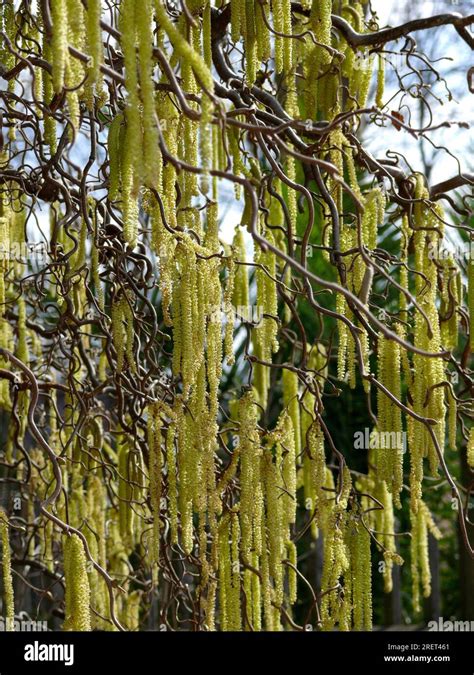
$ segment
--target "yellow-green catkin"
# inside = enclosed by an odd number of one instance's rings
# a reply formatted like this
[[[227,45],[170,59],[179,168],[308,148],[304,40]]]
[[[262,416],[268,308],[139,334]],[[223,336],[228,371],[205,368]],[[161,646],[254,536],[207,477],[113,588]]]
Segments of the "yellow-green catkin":
[[[297,552],[296,545],[290,540],[287,544],[287,549],[288,561],[290,564],[288,570],[288,591],[289,601],[292,606],[295,603],[297,598],[297,580],[298,576],[297,571]]]
[[[471,255],[468,262],[468,298],[469,320],[470,342],[470,346],[472,351],[474,351],[474,259]]]
[[[248,319],[249,305],[249,279],[245,241],[244,233],[243,229],[239,227],[235,234],[232,246],[235,263],[236,267],[232,297],[232,302],[238,319],[243,320]]]
[[[457,403],[453,390],[448,390],[446,396],[447,396],[448,412],[448,445],[450,449],[454,451],[457,449],[457,445],[456,441],[457,437]]]
[[[291,74],[293,63],[293,40],[289,37],[277,36],[275,38],[275,62],[277,73],[284,73],[288,78]],[[275,32],[281,33],[287,36],[291,35],[292,31],[292,10],[290,0],[276,0],[272,3],[273,7],[273,23]],[[269,34],[266,26],[262,31],[263,35]],[[264,4],[258,8],[258,11],[264,11]],[[262,49],[264,55],[266,51]]]
[[[352,553],[354,557],[353,564],[352,586],[353,598],[353,612],[354,630],[363,630],[370,631],[372,628],[372,587],[370,534],[366,528],[360,524],[354,538]]]
[[[236,268],[235,262],[228,246],[226,251],[227,255],[226,261],[227,275],[223,301],[226,320],[224,340],[224,352],[227,365],[233,365],[235,361],[235,357],[233,351],[233,335],[235,314],[232,304],[232,300],[234,291]]]
[[[7,516],[4,511],[0,508],[0,539],[2,550],[2,574],[4,601],[3,611],[6,622],[6,630],[10,631],[14,630],[13,624],[14,620],[14,596],[11,563],[11,557],[9,537],[9,528]]]
[[[282,498],[284,509],[284,515],[288,526],[296,522],[296,513],[297,507],[296,494],[297,484],[296,457],[295,434],[292,419],[288,413],[284,412],[279,419],[277,427],[277,433],[281,433],[282,471],[283,484],[285,485],[285,493]]]
[[[238,416],[240,424],[239,435],[239,448],[241,469],[240,474],[241,493],[240,500],[240,527],[242,540],[241,545],[241,553],[245,562],[250,563],[250,552],[254,543],[255,521],[257,515],[255,497],[260,478],[260,463],[261,451],[257,426],[258,414],[252,393],[248,392],[240,400],[238,410]]]
[[[179,481],[178,498],[178,503],[180,516],[181,534],[181,545],[186,554],[190,554],[193,548],[193,495],[194,497],[193,481],[196,477],[192,474],[196,471],[195,461],[195,452],[194,431],[192,423],[189,416],[185,414],[182,401],[177,399],[174,411],[176,415],[177,441],[178,452],[177,459]]]
[[[237,176],[241,176],[244,172],[244,165],[241,148],[239,144],[240,134],[238,127],[229,126],[227,131],[228,135],[228,145],[229,151],[232,161],[232,171]],[[240,201],[242,188],[239,183],[234,183],[234,191],[236,199]]]
[[[67,87],[66,97],[69,110],[69,117],[72,127],[70,133],[74,134],[78,131],[80,123],[80,98],[83,94],[83,88],[82,84],[84,80],[85,74],[84,64],[78,59],[68,54],[65,79]],[[85,24],[83,3],[79,0],[67,0],[68,40],[70,46],[84,53],[85,33]]]
[[[345,542],[346,515],[337,509],[328,517],[324,532],[324,544],[323,567],[321,587],[324,594],[321,603],[321,618],[323,630],[331,630],[338,620],[341,607],[341,598],[340,594],[341,580],[349,567],[348,551]]]
[[[379,54],[378,57],[377,83],[376,95],[375,102],[376,100],[376,105],[379,109],[383,109],[383,102],[385,79],[385,60],[381,54]]]
[[[441,339],[443,347],[449,350],[453,350],[457,347],[458,341],[458,313],[461,300],[460,294],[458,294],[459,282],[459,272],[451,255],[441,261],[442,269],[439,280],[441,300],[440,308],[441,330]]]
[[[141,174],[141,126],[139,105],[136,48],[136,14],[139,10],[139,6],[132,0],[124,0],[121,5],[120,25],[122,36],[121,43],[123,52],[125,68],[125,79],[127,90],[126,124],[125,139],[121,160],[122,194],[122,206],[124,229],[124,238],[132,248],[136,245],[138,224],[138,211],[137,200]]]
[[[294,441],[296,456],[301,463],[301,432],[300,409],[300,404],[298,394],[298,374],[284,367],[282,377],[283,403],[287,409],[293,425],[294,435]]]
[[[273,0],[272,4],[273,20],[273,26],[275,31],[281,33],[283,32],[284,20],[284,4],[283,0]],[[284,54],[284,41],[282,37],[276,35],[274,40],[275,60],[276,71],[279,73],[283,72]]]
[[[246,75],[248,84],[253,85],[255,81],[257,72],[257,42],[255,18],[256,9],[254,0],[242,0],[240,1],[246,5],[245,10],[245,15],[246,23],[244,35],[244,48],[246,68]]]
[[[242,28],[243,26],[242,22],[242,18],[245,13],[244,8],[245,7],[241,0],[230,0],[231,14],[231,35],[232,41],[236,43],[240,40]]]
[[[162,472],[163,466],[162,441],[160,407],[160,403],[155,403],[148,406],[147,432],[148,438],[149,464],[150,490],[150,501],[153,517],[152,560],[159,563],[160,537],[160,517],[162,490]]]
[[[323,489],[326,467],[325,460],[324,437],[321,427],[318,421],[313,421],[304,437],[303,442],[308,445],[304,457],[303,471],[304,477],[304,489],[305,509],[312,515],[311,532],[315,539],[318,535],[318,517],[324,508],[324,504],[326,499],[326,494]]]
[[[27,341],[26,318],[26,308],[24,296],[20,296],[18,303],[18,338],[17,357],[27,365],[29,362],[29,353]]]
[[[410,544],[411,556],[412,596],[412,603],[414,612],[418,614],[421,610],[420,599],[420,587],[421,585],[422,594],[425,598],[429,597],[431,593],[431,574],[429,560],[428,537],[429,531],[437,539],[441,538],[441,533],[434,523],[428,508],[424,502],[420,500],[416,513],[411,512],[411,540]]]
[[[51,46],[52,66],[52,79],[54,91],[58,94],[63,88],[68,56],[68,9],[67,0],[58,0],[51,3],[51,17],[53,26]]]
[[[382,568],[384,583],[384,591],[387,593],[391,592],[393,584],[392,576],[393,564],[400,564],[403,562],[397,552],[396,546],[395,525],[393,502],[392,495],[387,486],[386,482],[382,480],[377,469],[373,464],[371,455],[369,455],[369,461],[370,469],[366,488],[362,491],[371,493],[380,503],[382,507],[367,513],[368,525],[375,528],[375,537],[382,549],[384,559]],[[369,498],[364,506],[370,508],[373,503]]]
[[[400,504],[399,495],[402,489],[403,481],[403,456],[405,449],[405,440],[403,432],[401,409],[378,387],[377,394],[378,407],[377,422],[377,433],[380,440],[376,453],[376,462],[381,480],[385,480],[398,507]],[[377,363],[378,371],[378,380],[397,400],[401,400],[401,366],[400,345],[394,340],[390,340],[379,334]]]
[[[64,630],[79,631],[91,631],[90,605],[90,587],[87,572],[87,562],[83,542],[76,533],[66,537],[64,545],[65,605],[65,615]]]
[[[226,631],[231,630],[230,623],[230,598],[231,576],[231,567],[229,545],[229,517],[227,514],[222,520],[220,524],[218,535],[219,585],[219,610],[220,627],[222,631]]]
[[[241,581],[240,576],[239,545],[240,534],[239,521],[237,514],[233,512],[224,516],[219,528],[219,585],[220,617],[221,631],[240,631],[242,627],[240,592]]]
[[[268,571],[273,579],[274,587],[271,600],[279,607],[283,601],[283,574],[282,561],[285,543],[287,536],[283,540],[283,510],[280,487],[281,483],[276,464],[273,460],[271,448],[267,448],[263,456],[263,470],[265,497],[266,523],[266,540],[268,548]],[[273,619],[267,618],[267,622],[273,623]]]
[[[12,44],[15,48],[15,35],[16,31],[15,20],[15,9],[13,0],[7,0],[3,4],[0,19],[0,27]],[[15,58],[6,45],[0,47],[0,59],[6,70],[7,71],[14,67]]]
[[[270,32],[268,28],[270,21],[269,17],[270,7],[270,3],[260,4],[259,2],[256,7],[256,15],[255,20],[256,24],[257,54],[257,63],[267,61],[271,55],[271,47]],[[290,16],[290,22],[291,20],[291,14]]]
[[[252,340],[255,356],[263,363],[256,363],[254,367],[255,372],[254,383],[259,395],[259,401],[263,408],[266,408],[270,379],[270,369],[268,365],[272,362],[272,353],[278,351],[279,346],[277,338],[278,328],[277,317],[278,311],[277,288],[274,280],[276,272],[276,255],[269,250],[265,251],[258,249],[256,256],[256,262],[259,266],[256,270],[257,291],[256,306],[256,317],[259,324],[252,330]],[[275,243],[270,230],[265,234],[269,242]]]
[[[467,462],[470,468],[474,470],[474,427],[472,427],[469,433],[469,437],[467,447]]]
[[[201,86],[205,89],[207,93],[203,93],[201,107],[200,134],[201,146],[201,159],[204,176],[201,186],[202,191],[206,194],[208,187],[206,176],[211,158],[209,139],[210,134],[209,127],[212,120],[213,110],[213,104],[211,96],[214,90],[213,76],[204,58],[183,36],[181,32],[171,20],[165,7],[160,0],[155,0],[154,4],[157,21],[166,32],[176,52],[180,56],[184,63],[189,65],[193,70]]]
[[[50,153],[52,156],[56,150],[57,141],[56,140],[56,122],[53,116],[49,114],[45,111],[44,118],[44,138],[49,147]],[[54,89],[52,75],[45,70],[41,69],[43,88],[43,102],[47,109],[52,101]],[[52,62],[52,47],[51,43],[43,34],[42,47],[44,59],[48,61]]]
[[[117,372],[119,373],[123,370],[125,353],[126,341],[124,322],[124,303],[123,298],[118,299],[116,297],[112,303],[111,313],[112,337],[117,356]]]
[[[318,82],[318,76],[327,70],[332,58],[329,52],[324,46],[331,46],[331,29],[332,25],[331,18],[332,4],[331,0],[313,0],[310,16],[310,26],[314,33],[316,39],[319,44],[313,46],[311,43],[311,48],[307,50],[307,54],[305,68],[307,86],[306,107],[308,114],[319,109],[319,92],[324,86]]]
[[[143,180],[145,184],[157,188],[161,188],[161,155],[158,148],[158,133],[156,123],[156,113],[154,93],[152,50],[153,46],[152,23],[152,0],[143,0],[136,6],[136,25],[138,41],[140,84],[140,93],[142,105],[143,151]]]
[[[29,350],[27,340],[26,315],[26,307],[24,297],[20,296],[18,303],[18,339],[16,355],[25,365],[29,365]],[[27,428],[28,408],[29,400],[30,396],[28,391],[18,391],[17,413],[19,420],[19,428],[18,432],[19,440],[23,440]]]
[[[438,352],[441,348],[441,336],[438,309],[438,268],[430,254],[434,239],[442,235],[442,224],[435,207],[428,206],[429,195],[422,174],[415,174],[415,202],[413,208],[414,247],[415,255],[414,266],[418,273],[415,278],[415,292],[418,302],[429,320],[431,328],[431,336],[425,317],[417,310],[415,317],[414,340],[416,346],[431,352]],[[411,394],[414,410],[418,415],[436,420],[434,431],[441,449],[445,446],[445,388],[441,384],[445,379],[445,369],[442,359],[426,357],[415,353],[413,357],[413,376]],[[423,476],[423,458],[428,457],[432,475],[436,475],[439,463],[439,458],[430,434],[421,422],[410,420],[407,428],[411,462],[410,489],[411,508],[416,513],[421,494],[421,484]]]

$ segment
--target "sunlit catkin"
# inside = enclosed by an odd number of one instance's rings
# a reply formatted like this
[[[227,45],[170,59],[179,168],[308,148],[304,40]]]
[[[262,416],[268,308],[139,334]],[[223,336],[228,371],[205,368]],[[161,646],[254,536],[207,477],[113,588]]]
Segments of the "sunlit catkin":
[[[289,597],[289,601],[291,605],[295,603],[297,598],[297,550],[294,542],[290,541],[287,544],[287,549],[289,566],[288,567],[288,584],[289,588],[288,593]]]
[[[352,581],[353,585],[354,630],[372,630],[372,582],[371,565],[370,534],[366,528],[361,525],[358,528],[354,543],[354,573]]]
[[[451,450],[456,451],[457,426],[457,404],[456,399],[452,391],[447,391],[448,415],[448,444]]]
[[[149,460],[150,492],[150,500],[153,517],[153,545],[152,560],[159,562],[160,532],[160,517],[162,486],[162,475],[163,459],[161,446],[162,440],[161,428],[162,424],[160,413],[160,407],[157,402],[148,406],[148,413],[147,428]]]
[[[327,70],[331,57],[329,51],[323,46],[331,46],[331,29],[332,25],[331,18],[332,3],[331,0],[313,0],[310,15],[310,26],[313,31],[318,44],[308,49],[306,67],[307,81],[310,82],[307,100],[308,110],[316,110],[318,107],[318,98],[319,90],[318,75]]]
[[[294,438],[295,452],[299,462],[301,461],[300,452],[301,454],[301,433],[300,410],[300,404],[298,396],[298,377],[297,373],[284,367],[282,377],[283,403],[288,410],[292,423],[294,434]]]
[[[0,16],[0,25],[2,32],[4,32],[9,41],[15,46],[15,36],[16,32],[15,19],[15,8],[13,0],[6,0],[3,4]],[[15,57],[4,43],[0,48],[0,59],[6,71],[10,70],[14,65]]]
[[[128,96],[125,114],[126,123],[125,138],[121,160],[122,184],[122,207],[125,239],[133,248],[136,244],[138,221],[138,213],[137,200],[139,183],[142,171],[141,160],[141,126],[139,105],[136,48],[136,13],[140,11],[140,7],[132,0],[124,0],[121,5],[120,25],[122,34],[121,43],[124,58],[125,70],[125,78]]]
[[[0,507],[0,535],[2,566],[3,596],[4,603],[3,610],[6,622],[6,631],[14,630],[13,626],[14,618],[14,598],[13,583],[11,565],[11,557],[9,535],[9,528],[7,516],[4,511]]]
[[[64,630],[79,631],[91,631],[90,605],[90,590],[89,581],[87,573],[87,562],[83,542],[76,533],[66,537],[63,548],[64,554],[65,596],[65,615]]]
[[[472,351],[474,351],[474,260],[471,255],[468,262],[468,302],[469,316],[470,346]]]
[[[250,551],[253,543],[254,519],[257,515],[255,507],[255,494],[260,478],[260,460],[261,452],[257,427],[257,409],[251,391],[239,401],[238,415],[240,424],[239,435],[239,447],[241,468],[240,475],[241,490],[240,507],[240,528],[242,537],[241,552],[244,560],[250,563]]]
[[[165,30],[177,54],[182,58],[184,62],[190,65],[201,85],[207,92],[202,96],[200,129],[201,151],[202,166],[204,170],[204,179],[201,186],[203,192],[207,192],[208,186],[206,175],[209,168],[210,154],[210,149],[208,141],[209,137],[209,125],[212,121],[213,109],[212,99],[209,96],[213,94],[214,88],[214,83],[212,74],[201,54],[193,48],[193,47],[188,41],[184,39],[182,34],[171,20],[165,7],[160,0],[155,0],[154,3],[157,21]]]
[[[52,79],[54,91],[58,94],[63,88],[67,62],[68,58],[68,23],[67,0],[57,0],[51,3],[51,16],[53,27],[51,46],[52,56]]]
[[[265,465],[264,469],[265,475],[266,506],[267,518],[267,537],[269,556],[268,561],[270,574],[273,579],[274,585],[274,593],[272,594],[275,602],[281,604],[283,600],[283,568],[281,563],[284,550],[284,542],[282,539],[282,514],[281,505],[278,499],[278,487],[279,483],[277,471],[275,466],[271,460],[271,453],[265,453],[264,459]]]
[[[117,372],[123,371],[126,341],[124,323],[123,298],[119,299],[115,298],[112,304],[111,311],[112,337],[117,356]]]
[[[135,17],[137,34],[139,38],[138,42],[140,85],[140,91],[142,106],[143,152],[143,181],[148,185],[155,187],[160,186],[161,172],[161,158],[158,148],[158,139],[154,93],[152,50],[153,46],[152,25],[152,0],[144,0],[137,4]]]
[[[467,447],[467,462],[470,468],[474,470],[474,427],[472,427],[470,431],[469,436]]]
[[[244,232],[242,228],[238,228],[232,244],[234,258],[236,267],[232,297],[232,302],[238,319],[243,320],[248,319],[249,303],[249,277]]]
[[[382,55],[380,53],[378,56],[377,85],[376,94],[376,104],[379,109],[383,109],[383,102],[385,79],[385,61]]]

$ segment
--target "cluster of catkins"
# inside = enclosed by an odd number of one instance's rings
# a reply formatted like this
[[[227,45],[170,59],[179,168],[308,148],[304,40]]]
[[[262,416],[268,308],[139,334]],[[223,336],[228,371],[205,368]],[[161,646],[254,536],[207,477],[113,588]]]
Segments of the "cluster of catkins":
[[[296,234],[298,157],[283,151],[281,174],[271,176],[246,139],[246,115],[216,95],[213,65],[213,16],[225,3],[187,0],[187,11],[169,12],[165,1],[122,0],[104,12],[101,0],[56,0],[39,4],[34,21],[25,22],[11,0],[2,4],[1,26],[14,50],[39,50],[51,68],[34,65],[30,84],[46,147],[53,158],[62,143],[79,143],[86,112],[104,111],[103,148],[106,152],[107,204],[120,223],[123,251],[148,250],[160,298],[153,309],[167,338],[162,364],[170,384],[148,383],[139,415],[144,425],[127,416],[83,414],[74,388],[90,376],[84,354],[97,364],[98,392],[111,378],[130,387],[116,399],[120,408],[148,366],[139,334],[148,300],[130,283],[104,276],[99,235],[105,213],[87,193],[74,241],[66,234],[63,195],[51,205],[51,240],[68,263],[55,268],[47,291],[60,312],[71,312],[79,321],[100,316],[102,331],[93,336],[86,329],[69,353],[67,384],[58,372],[57,388],[51,387],[44,410],[47,444],[60,459],[62,489],[49,504],[57,477],[45,448],[28,446],[29,468],[18,449],[28,435],[31,393],[27,386],[12,395],[8,379],[0,378],[1,409],[16,412],[20,421],[8,433],[4,460],[29,487],[27,525],[37,524],[28,553],[64,582],[64,630],[140,629],[149,593],[174,584],[169,565],[174,555],[192,574],[186,582],[177,580],[175,594],[185,582],[198,608],[198,625],[208,630],[278,630],[295,628],[294,608],[307,583],[299,568],[300,542],[323,540],[321,586],[315,590],[311,622],[325,630],[369,630],[372,626],[372,558],[384,559],[384,590],[391,592],[393,564],[403,564],[397,549],[395,512],[408,497],[411,517],[410,549],[414,612],[430,591],[428,532],[441,536],[422,495],[424,467],[436,476],[445,445],[456,448],[457,397],[446,381],[446,361],[425,354],[457,349],[465,279],[451,258],[439,264],[428,257],[429,242],[443,240],[444,214],[430,199],[421,174],[412,175],[412,206],[398,215],[400,254],[392,273],[399,296],[398,311],[385,318],[388,331],[368,332],[342,292],[333,296],[339,334],[330,354],[324,337],[291,360],[285,342],[293,316],[281,299],[287,294],[303,305],[305,289],[279,254],[294,255],[288,240]],[[243,49],[242,76],[249,91],[262,82],[262,64],[270,62],[286,93],[280,104],[287,119],[316,115],[325,120],[366,105],[374,62],[367,47],[358,52],[331,28],[332,0],[302,0],[296,13],[290,0],[231,0],[227,37]],[[375,251],[388,203],[381,186],[361,188],[354,144],[339,124],[321,142],[321,154],[337,168],[325,185],[340,214],[347,207],[343,184],[336,178],[344,175],[362,214],[358,226],[341,222],[340,251],[345,263],[344,287],[373,309]],[[401,447],[371,449],[367,474],[355,473],[330,441],[323,397],[329,377],[356,387],[360,373],[367,394],[376,387],[376,430],[407,435],[408,456]],[[41,378],[42,338],[28,319],[28,306],[17,290],[25,266],[3,259],[0,263],[0,340],[2,370],[18,371],[5,354],[11,353]],[[20,185],[2,185],[0,235],[2,243],[25,241],[27,212]],[[246,206],[230,245],[220,240],[219,185],[230,175]],[[14,617],[8,514],[0,511],[5,616]],[[337,11],[358,33],[377,29],[365,21],[365,3],[341,0]],[[119,53],[121,101],[109,101],[106,86],[114,59]],[[310,239],[322,261],[330,261],[331,227]],[[384,108],[384,59],[379,56],[374,105]],[[243,386],[224,396],[220,382],[232,368]],[[62,95],[68,123],[60,129],[50,103]],[[4,44],[2,61],[8,70],[16,64],[16,56]],[[474,278],[470,264],[468,310],[474,315]],[[257,216],[247,186],[260,190]],[[14,129],[0,161],[8,167],[8,148],[16,142]],[[471,432],[467,461],[474,468],[474,436]],[[251,245],[251,232],[265,239],[267,246]],[[412,340],[418,351],[410,355],[401,342]],[[49,507],[39,514],[34,498]],[[113,44],[104,54],[104,34]],[[137,563],[145,572],[136,583]]]

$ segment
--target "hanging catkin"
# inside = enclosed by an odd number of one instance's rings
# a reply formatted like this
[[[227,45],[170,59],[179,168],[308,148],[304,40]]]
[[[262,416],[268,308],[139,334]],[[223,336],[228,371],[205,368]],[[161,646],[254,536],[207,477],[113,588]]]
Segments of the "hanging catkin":
[[[472,351],[474,351],[474,259],[470,256],[468,263],[468,300],[469,320],[469,324],[470,346]]]
[[[285,368],[282,375],[283,404],[287,408],[291,419],[294,432],[294,443],[296,455],[300,463],[301,460],[301,433],[300,410],[300,404],[298,396],[298,376],[296,372]]]
[[[63,88],[67,62],[68,60],[68,11],[67,0],[58,0],[51,3],[51,16],[53,27],[53,31],[51,44],[52,58],[52,80],[54,92],[59,93]]]
[[[385,61],[382,55],[380,53],[378,57],[377,82],[376,97],[375,101],[378,108],[381,109],[383,108],[383,102],[385,79]]]
[[[250,563],[250,553],[253,543],[255,525],[254,521],[257,515],[255,507],[255,495],[260,478],[260,460],[261,452],[257,427],[257,409],[251,392],[247,392],[240,401],[238,411],[240,425],[239,434],[239,448],[241,469],[240,473],[241,479],[240,516],[240,527],[242,539],[241,552],[244,560]]]
[[[136,7],[135,15],[138,44],[140,85],[140,94],[142,106],[143,150],[143,182],[147,185],[160,189],[161,185],[161,155],[158,149],[158,136],[156,122],[156,111],[154,93],[152,50],[153,45],[152,26],[152,0],[142,0]]]
[[[359,524],[353,544],[353,576],[352,580],[354,615],[354,630],[372,630],[372,598],[370,534],[366,528]]]
[[[64,554],[65,598],[65,615],[64,630],[79,631],[91,631],[90,605],[90,589],[87,571],[87,562],[83,542],[76,533],[66,537],[63,548]]]
[[[133,249],[136,243],[138,230],[138,210],[137,201],[139,184],[142,172],[140,148],[141,144],[141,127],[139,107],[136,49],[136,15],[141,9],[133,0],[123,0],[121,7],[120,23],[122,35],[122,46],[125,68],[125,78],[128,96],[125,114],[126,123],[124,140],[121,157],[122,205],[124,237]]]
[[[210,97],[213,93],[214,89],[214,84],[212,74],[205,61],[199,53],[185,40],[180,32],[169,18],[167,11],[161,0],[155,0],[154,5],[157,19],[168,35],[174,48],[183,60],[191,66],[202,87],[207,91],[202,97],[201,110],[201,160],[205,175],[208,170],[210,159],[210,149],[207,142],[209,135],[209,125],[212,121],[213,107],[212,101]],[[207,192],[208,186],[205,180],[202,186],[203,192]]]
[[[472,427],[469,433],[469,437],[467,447],[467,462],[470,468],[474,470],[474,427]]]
[[[126,339],[124,325],[124,303],[123,298],[117,299],[115,298],[112,304],[111,313],[112,337],[117,356],[117,372],[120,373],[123,369],[126,343]]]
[[[319,109],[318,100],[320,89],[318,76],[327,70],[331,59],[330,53],[324,46],[331,46],[331,29],[332,25],[331,18],[332,3],[331,0],[313,0],[310,16],[310,25],[319,44],[315,46],[308,40],[308,45],[312,45],[307,50],[307,55],[305,67],[308,93],[307,94],[306,104],[308,112]]]
[[[148,406],[147,432],[149,459],[150,500],[153,517],[152,560],[159,563],[160,539],[160,530],[161,526],[160,513],[162,506],[162,476],[163,464],[162,441],[162,427],[163,423],[161,417],[163,404],[156,402]],[[170,466],[170,460],[174,462],[174,458],[169,456],[169,447],[167,448],[168,470],[172,471],[174,476],[174,466]],[[176,524],[173,522],[173,533],[176,534]],[[166,410],[168,416],[172,415],[171,411]]]
[[[3,612],[6,622],[6,630],[10,631],[14,630],[13,624],[14,620],[14,598],[13,583],[11,565],[11,557],[9,535],[9,526],[7,517],[4,511],[0,507],[0,538],[2,553],[2,570],[3,592]]]

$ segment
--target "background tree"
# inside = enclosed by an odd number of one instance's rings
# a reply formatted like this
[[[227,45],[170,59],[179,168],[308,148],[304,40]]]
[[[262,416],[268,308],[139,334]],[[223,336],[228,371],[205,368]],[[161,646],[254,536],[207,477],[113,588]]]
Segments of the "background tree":
[[[441,557],[456,556],[459,529],[467,584],[473,555],[469,515],[474,455],[472,363],[474,280],[470,255],[473,175],[462,169],[434,183],[429,168],[444,150],[435,145],[431,161],[412,166],[398,146],[378,157],[363,140],[372,128],[388,139],[393,128],[407,144],[423,148],[440,128],[457,126],[459,137],[468,135],[466,121],[434,116],[431,104],[438,83],[451,92],[437,61],[419,50],[414,35],[441,32],[472,49],[474,15],[447,13],[381,26],[370,2],[263,0],[208,1],[4,0],[1,5],[1,120],[0,403],[2,414],[1,482],[4,508],[1,517],[5,617],[24,611],[64,629],[284,630],[370,630],[374,622],[419,621],[431,591],[430,540],[447,539]],[[407,114],[406,97],[416,98],[419,116]],[[385,94],[386,79],[397,91]]]

